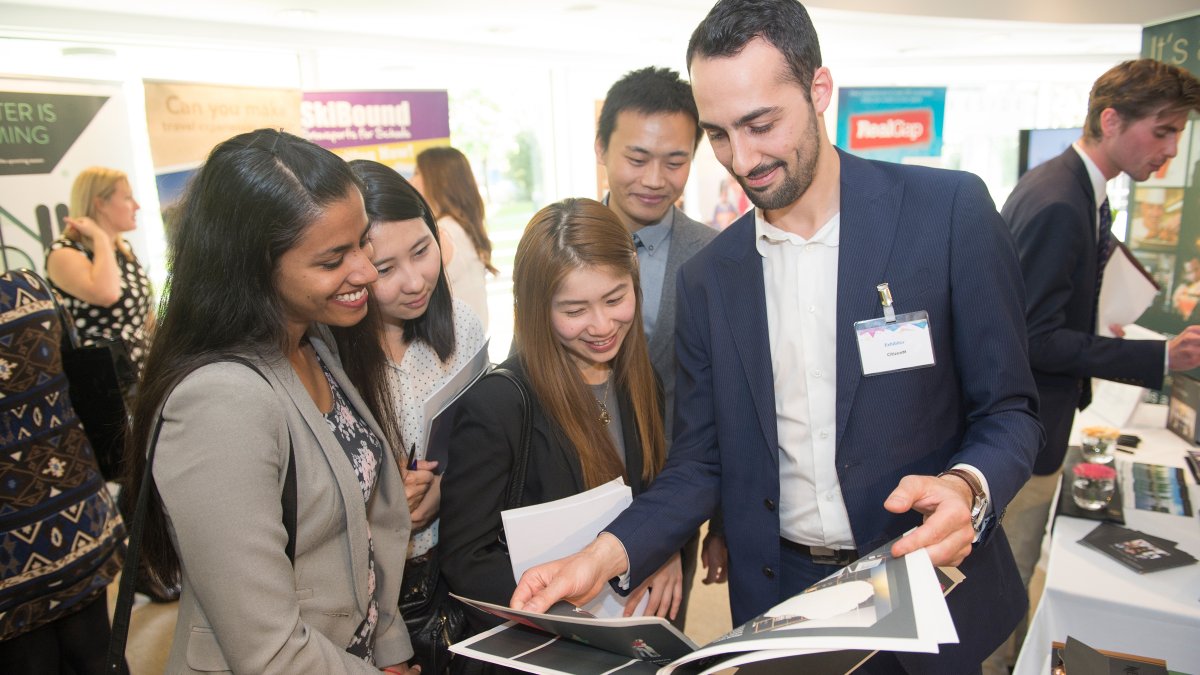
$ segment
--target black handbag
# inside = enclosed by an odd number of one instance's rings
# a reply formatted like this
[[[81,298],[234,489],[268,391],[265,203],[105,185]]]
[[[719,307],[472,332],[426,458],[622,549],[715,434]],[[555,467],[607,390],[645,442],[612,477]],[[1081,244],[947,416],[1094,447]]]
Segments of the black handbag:
[[[436,546],[427,553],[405,563],[399,609],[407,628],[414,651],[414,661],[421,666],[422,672],[437,675],[447,672],[452,656],[448,646],[468,636],[468,629],[464,605],[449,595],[449,588],[441,575]]]
[[[104,339],[87,346],[68,346],[69,341],[65,340],[62,355],[63,369],[67,376],[72,403],[93,448],[102,476],[111,482],[121,477],[125,433],[128,425],[128,402],[132,400],[136,387],[136,372],[124,343],[119,340]]]
[[[119,339],[100,339],[89,345],[82,345],[72,317],[67,309],[60,304],[56,294],[48,282],[28,269],[21,272],[34,277],[48,290],[63,331],[61,346],[62,368],[68,380],[70,398],[93,450],[102,476],[112,482],[120,477],[125,434],[128,424],[128,409],[136,390],[137,373],[124,342]]]

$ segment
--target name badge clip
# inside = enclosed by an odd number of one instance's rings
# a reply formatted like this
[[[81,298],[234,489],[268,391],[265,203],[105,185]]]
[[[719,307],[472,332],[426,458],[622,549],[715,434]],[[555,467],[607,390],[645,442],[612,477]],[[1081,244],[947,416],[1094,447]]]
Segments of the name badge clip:
[[[893,305],[893,299],[888,282],[877,284],[877,289],[883,309],[885,322],[891,324],[896,322],[896,314]]]

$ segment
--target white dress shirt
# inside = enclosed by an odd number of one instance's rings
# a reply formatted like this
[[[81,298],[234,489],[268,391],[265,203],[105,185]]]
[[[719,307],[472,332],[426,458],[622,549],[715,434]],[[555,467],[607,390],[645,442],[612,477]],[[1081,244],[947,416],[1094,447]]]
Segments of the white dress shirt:
[[[1094,201],[1097,216],[1096,223],[1099,228],[1099,210],[1104,201],[1107,199],[1106,188],[1107,181],[1098,167],[1095,163],[1081,147],[1078,141],[1071,146],[1081,159],[1089,177],[1089,180],[1093,189]]]
[[[853,549],[855,545],[836,470],[836,374],[837,284],[840,214],[835,215],[808,240],[767,224],[760,209],[756,211],[756,249],[762,255],[768,332],[771,352],[779,446],[781,537],[806,545]]]
[[[756,209],[756,247],[763,260],[764,284],[775,396],[780,474],[780,533],[783,538],[806,545],[841,549],[856,548],[836,469],[836,380],[837,285],[840,230],[840,214],[836,214],[809,239],[779,229],[765,221],[761,209]],[[986,477],[972,465],[956,464],[976,476],[990,501],[990,490]],[[879,495],[880,509],[887,495]]]

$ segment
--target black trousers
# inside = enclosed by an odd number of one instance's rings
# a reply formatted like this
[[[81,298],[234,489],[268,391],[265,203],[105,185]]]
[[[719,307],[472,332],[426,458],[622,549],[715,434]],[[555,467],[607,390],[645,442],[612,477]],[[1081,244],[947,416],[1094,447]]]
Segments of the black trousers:
[[[111,630],[107,608],[107,594],[102,592],[78,611],[60,618],[48,624],[8,640],[0,641],[0,659],[4,672],[16,675],[82,675],[101,674],[105,672],[105,660]]]

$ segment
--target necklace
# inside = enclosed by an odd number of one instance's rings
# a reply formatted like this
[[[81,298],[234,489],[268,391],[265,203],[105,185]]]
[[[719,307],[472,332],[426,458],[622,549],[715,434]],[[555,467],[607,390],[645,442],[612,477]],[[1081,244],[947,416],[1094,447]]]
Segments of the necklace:
[[[612,417],[607,408],[606,402],[612,378],[611,373],[609,377],[606,381],[604,395],[600,398],[595,399],[600,411],[598,419],[601,423],[607,426],[611,422]]]

